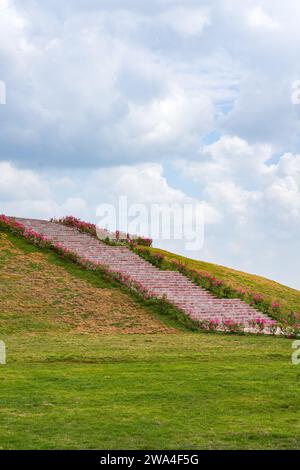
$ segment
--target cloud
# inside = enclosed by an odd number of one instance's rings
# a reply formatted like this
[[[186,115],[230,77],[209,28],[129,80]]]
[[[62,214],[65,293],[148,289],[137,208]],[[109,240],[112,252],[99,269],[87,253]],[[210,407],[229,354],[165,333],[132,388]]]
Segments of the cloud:
[[[109,137],[115,141],[116,138],[131,155],[143,151],[145,157],[150,159],[152,151],[162,152],[162,155],[182,155],[184,151],[190,149],[195,151],[199,140],[199,135],[203,135],[211,129],[213,112],[211,102],[207,97],[196,92],[181,89],[180,87],[173,87],[163,96],[147,103],[130,103],[128,115],[115,126]],[[140,159],[144,158],[140,154]]]
[[[299,277],[293,268],[299,263],[299,154],[300,107],[291,103],[292,83],[300,78],[299,56],[300,52],[300,10],[293,0],[282,2],[271,0],[255,3],[251,0],[213,0],[209,2],[194,0],[154,0],[150,2],[135,0],[93,0],[33,2],[29,0],[1,1],[0,44],[1,79],[6,83],[7,103],[0,106],[0,199],[2,210],[8,213],[46,217],[72,212],[81,217],[94,220],[96,207],[102,202],[115,202],[119,194],[127,194],[130,200],[139,202],[203,200],[206,208],[207,227],[205,249],[198,256],[217,262],[260,272],[295,285]],[[182,248],[171,245],[175,251]]]
[[[237,136],[231,136],[225,135],[215,142],[209,145],[203,146],[199,152],[200,158],[189,162],[182,160],[179,165],[188,177],[203,184],[208,184],[215,181],[222,182],[226,181],[240,185],[243,184],[249,188],[253,187],[263,176],[267,176],[272,170],[272,165],[267,164],[273,155],[272,146],[265,144],[251,144]]]
[[[177,7],[179,8],[169,9],[159,15],[159,19],[162,23],[170,26],[176,31],[181,34],[185,36],[190,36],[201,34],[204,28],[205,27],[210,25],[210,18],[208,9],[200,8],[189,8]]]
[[[177,163],[188,179],[193,179],[198,186],[202,199],[211,207],[218,211],[221,216],[215,220],[214,224],[207,227],[206,243],[204,253],[205,257],[212,260],[218,257],[223,264],[238,267],[250,271],[263,273],[277,279],[299,287],[295,276],[296,268],[294,247],[298,245],[300,234],[300,155],[287,153],[274,160],[272,148],[265,145],[252,145],[237,136],[224,136],[216,142],[203,148],[198,161],[189,162],[183,161]],[[281,269],[284,264],[285,270]]]
[[[0,196],[1,212],[6,211],[8,206],[14,215],[24,215],[24,208],[26,208],[28,216],[36,216],[42,206],[46,213],[44,217],[72,213],[78,216],[88,216],[95,220],[98,204],[105,203],[118,204],[119,196],[126,196],[129,204],[181,204],[195,202],[193,198],[186,195],[183,191],[173,188],[167,181],[163,173],[162,165],[155,163],[141,164],[134,166],[121,166],[90,170],[82,181],[80,173],[72,173],[67,176],[62,175],[58,179],[56,173],[44,173],[31,170],[20,169],[7,162],[0,162]]]
[[[253,8],[249,13],[248,21],[250,26],[257,28],[262,28],[266,30],[276,30],[280,27],[279,23],[273,20],[269,15],[265,13],[261,6],[256,6],[258,7]]]
[[[120,195],[128,197],[130,203],[182,203],[192,199],[187,197],[182,191],[172,188],[168,183],[163,173],[163,169],[162,165],[154,163],[148,163],[135,166],[122,166],[98,170],[94,172],[91,184],[95,187],[109,188],[109,198],[115,198]]]
[[[265,213],[269,210],[276,219],[279,225],[283,213],[292,225],[293,218],[298,220],[299,215],[298,210],[300,202],[300,156],[288,153],[278,158],[276,164],[273,160],[272,147],[262,144],[252,145],[237,136],[223,136],[216,142],[202,148],[199,161],[188,162],[183,160],[177,163],[185,175],[201,185],[202,195],[216,207],[222,208],[229,212],[247,213],[251,207],[256,208],[260,214],[262,207]],[[290,236],[295,238],[295,233],[291,232]]]
[[[0,116],[1,125],[0,146],[10,160],[22,161],[32,166],[97,166],[101,164],[117,164],[125,161],[152,160],[156,153],[158,159],[169,157],[172,152],[179,153],[196,150],[198,139],[210,130],[213,120],[214,109],[212,98],[192,82],[187,85],[185,77],[194,74],[183,70],[181,61],[168,61],[162,54],[138,40],[144,24],[151,30],[162,31],[168,22],[178,33],[191,34],[198,33],[208,19],[205,10],[184,8],[149,16],[120,8],[113,12],[99,7],[97,13],[88,9],[81,14],[74,8],[61,28],[56,18],[35,6],[34,13],[35,23],[31,23],[27,9],[29,4],[18,10],[10,1],[5,9],[9,18],[9,47],[0,51],[7,59],[5,69],[8,95],[7,104]],[[176,15],[182,16],[177,29],[174,20]],[[0,29],[4,26],[5,17],[0,17]],[[8,48],[14,43],[13,52]]]
[[[136,1],[94,2],[55,2],[39,4],[25,0],[12,2],[7,0],[2,2],[0,56],[3,78],[7,85],[7,106],[0,110],[2,158],[23,162],[25,166],[75,166],[79,167],[166,160],[181,156],[189,159],[194,157],[200,142],[212,131],[237,135],[252,143],[259,141],[275,143],[278,151],[296,151],[300,114],[290,101],[291,83],[294,77],[299,38],[297,23],[300,16],[297,9],[291,17],[293,2],[287,0],[283,8],[279,3],[266,0],[262,6],[253,6],[253,2],[232,0],[225,4],[217,0],[208,3],[191,1],[181,2],[156,1],[147,6]],[[277,23],[281,25],[271,39],[269,32]]]
[[[0,199],[3,199],[7,201],[20,201],[26,199],[34,199],[38,198],[45,199],[49,194],[49,188],[47,182],[41,178],[34,172],[30,170],[17,169],[9,162],[4,162],[0,162]]]
[[[16,216],[47,218],[73,213],[81,214],[82,215],[87,213],[86,203],[82,198],[76,197],[58,197],[58,188],[64,192],[65,189],[74,190],[74,182],[70,183],[70,178],[56,178],[41,174],[33,170],[18,168],[10,162],[0,162],[0,213],[5,213],[8,215],[18,215]],[[77,186],[74,193],[79,191]]]
[[[300,227],[300,155],[284,154],[280,159],[278,163],[274,168],[272,173],[273,179],[265,189],[266,204],[270,203],[274,217],[276,217],[283,224],[282,228],[290,232],[288,235],[289,238],[299,235]]]

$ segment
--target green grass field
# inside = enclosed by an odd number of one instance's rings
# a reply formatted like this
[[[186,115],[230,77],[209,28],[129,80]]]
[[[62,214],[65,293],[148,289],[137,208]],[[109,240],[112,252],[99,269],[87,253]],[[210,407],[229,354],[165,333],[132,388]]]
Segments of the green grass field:
[[[145,305],[127,292],[94,275],[59,259],[53,254],[42,252],[15,237],[0,234],[0,339],[5,341],[7,348],[7,364],[0,366],[0,449],[7,449],[233,449],[300,449],[300,367],[291,364],[292,341],[282,338],[251,336],[239,336],[193,332],[184,327],[176,328],[176,324],[151,306]]]
[[[142,335],[103,335],[53,334],[11,335],[5,338],[8,349],[8,364],[0,368],[1,387],[0,392],[0,441],[2,449],[94,449],[98,448],[121,449],[173,449],[300,449],[300,366],[291,365],[291,344],[289,340],[260,337],[223,336],[193,333]]]

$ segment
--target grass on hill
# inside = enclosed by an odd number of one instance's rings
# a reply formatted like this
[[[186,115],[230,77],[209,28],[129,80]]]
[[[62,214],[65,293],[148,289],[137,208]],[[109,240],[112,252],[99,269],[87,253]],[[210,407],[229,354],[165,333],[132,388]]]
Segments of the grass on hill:
[[[0,449],[154,449],[300,449],[300,397],[297,386],[300,379],[300,367],[291,364],[292,341],[286,339],[260,336],[233,336],[193,332],[159,314],[155,306],[145,305],[125,290],[75,266],[50,253],[39,250],[26,242],[8,235],[0,234],[0,339],[5,341],[7,348],[7,365],[0,365]]]
[[[300,312],[300,291],[283,285],[276,282],[260,276],[247,273],[208,262],[195,260],[178,255],[156,248],[147,248],[152,253],[160,253],[163,255],[169,260],[175,259],[186,265],[189,268],[209,273],[217,278],[225,281],[226,283],[234,288],[242,288],[262,295],[270,301],[277,300],[283,308],[284,306],[289,311],[293,311]]]
[[[193,324],[184,318],[176,317],[177,312],[164,312],[159,305],[144,301],[133,294],[125,287],[104,278],[98,273],[84,270],[70,261],[64,260],[49,250],[42,250],[30,244],[26,240],[7,233],[0,232],[0,303],[1,307],[0,327],[1,331],[9,333],[22,329],[36,332],[56,328],[66,331],[71,330],[80,332],[117,333],[139,333],[174,332],[174,327],[185,328]],[[176,320],[172,319],[172,314]]]

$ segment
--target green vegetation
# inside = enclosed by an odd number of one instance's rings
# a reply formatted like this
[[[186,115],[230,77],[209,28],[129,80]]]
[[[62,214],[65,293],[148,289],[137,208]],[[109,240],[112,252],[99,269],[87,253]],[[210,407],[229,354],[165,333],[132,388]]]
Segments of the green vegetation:
[[[163,312],[160,305],[145,302],[117,284],[96,273],[86,271],[46,250],[41,250],[9,234],[0,234],[0,339],[5,341],[7,348],[7,364],[0,367],[0,449],[94,449],[99,448],[178,449],[296,449],[300,448],[300,396],[298,392],[300,368],[291,363],[291,340],[260,336],[239,336],[193,332],[168,311]]]
[[[300,449],[300,396],[298,390],[300,367],[291,365],[291,344],[289,340],[264,337],[221,336],[197,333],[142,335],[100,335],[50,332],[46,334],[18,334],[1,337],[6,341],[8,349],[8,364],[0,367],[0,421],[0,446],[4,449],[35,449],[69,448],[73,449],[114,448],[165,449],[170,448],[237,449]]]

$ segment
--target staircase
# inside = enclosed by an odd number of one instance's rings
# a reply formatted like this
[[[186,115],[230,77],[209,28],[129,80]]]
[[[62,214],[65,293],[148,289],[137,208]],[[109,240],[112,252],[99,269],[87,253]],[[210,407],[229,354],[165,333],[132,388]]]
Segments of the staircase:
[[[111,270],[127,276],[134,282],[141,283],[151,295],[158,297],[166,296],[168,301],[183,311],[194,320],[210,320],[217,319],[221,321],[229,318],[244,325],[245,327],[249,326],[249,321],[258,317],[270,321],[269,317],[259,312],[249,305],[239,299],[219,299],[204,289],[196,285],[182,274],[175,271],[166,271],[160,270],[141,258],[126,247],[118,246],[109,246],[89,235],[80,232],[74,228],[61,225],[57,223],[41,220],[16,218],[25,228],[33,230],[65,248],[77,253],[82,258],[101,265],[105,265]]]

